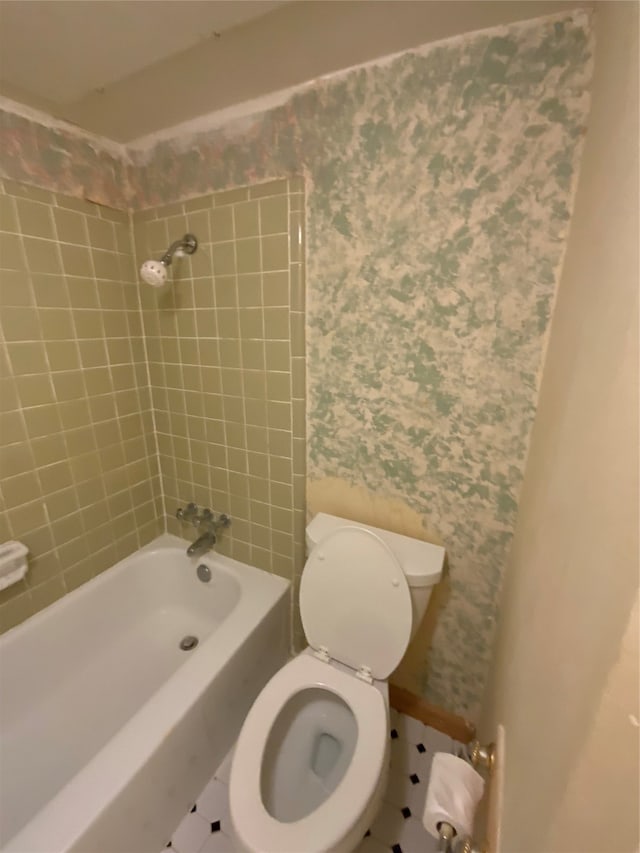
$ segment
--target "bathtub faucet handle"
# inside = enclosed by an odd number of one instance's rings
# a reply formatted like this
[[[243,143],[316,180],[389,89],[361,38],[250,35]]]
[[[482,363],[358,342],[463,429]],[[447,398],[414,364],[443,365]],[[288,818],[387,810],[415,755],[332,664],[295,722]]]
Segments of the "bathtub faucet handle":
[[[182,521],[195,523],[195,519],[197,519],[198,511],[198,506],[193,502],[189,502],[185,508],[178,508],[176,512],[176,518]]]
[[[205,508],[199,516],[197,516],[194,522],[195,526],[214,532],[222,528],[226,528],[230,526],[231,520],[229,516],[225,514],[218,514],[217,518],[210,508]]]

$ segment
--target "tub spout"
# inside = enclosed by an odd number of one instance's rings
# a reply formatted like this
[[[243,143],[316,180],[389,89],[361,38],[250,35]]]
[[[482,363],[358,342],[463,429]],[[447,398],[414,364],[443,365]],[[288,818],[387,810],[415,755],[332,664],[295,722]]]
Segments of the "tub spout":
[[[187,549],[187,556],[199,556],[205,553],[215,545],[217,540],[217,531],[223,528],[229,527],[231,523],[230,517],[225,514],[221,514],[216,518],[213,512],[208,508],[203,509],[198,515],[197,508],[192,521],[193,525],[204,531]],[[187,511],[194,505],[191,504],[177,517],[184,518]]]
[[[212,531],[207,531],[199,537],[187,548],[187,556],[199,556],[205,553],[215,545],[216,541],[216,534]]]

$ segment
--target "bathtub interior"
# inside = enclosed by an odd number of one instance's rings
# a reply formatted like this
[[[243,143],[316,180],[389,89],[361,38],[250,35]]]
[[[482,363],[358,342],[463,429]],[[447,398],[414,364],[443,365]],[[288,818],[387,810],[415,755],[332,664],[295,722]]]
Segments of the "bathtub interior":
[[[66,598],[63,608],[49,608],[8,634],[1,640],[0,743],[0,788],[1,840],[9,839],[95,755],[194,652],[180,649],[180,640],[187,635],[197,635],[200,647],[233,610],[241,596],[241,586],[231,573],[211,559],[206,561],[213,573],[210,583],[202,583],[196,576],[197,561],[188,559],[181,549],[141,552]]]

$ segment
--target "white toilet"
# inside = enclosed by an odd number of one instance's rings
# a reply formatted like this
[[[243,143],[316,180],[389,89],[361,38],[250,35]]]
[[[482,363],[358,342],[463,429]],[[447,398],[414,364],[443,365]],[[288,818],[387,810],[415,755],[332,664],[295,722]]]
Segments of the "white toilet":
[[[432,588],[442,576],[444,548],[323,513],[316,515],[307,529],[308,558],[300,582],[300,614],[309,646],[277,672],[257,698],[244,723],[236,745],[230,777],[230,809],[237,850],[254,853],[348,853],[358,845],[379,808],[386,787],[389,753],[389,709],[387,679],[398,664],[426,609]]]

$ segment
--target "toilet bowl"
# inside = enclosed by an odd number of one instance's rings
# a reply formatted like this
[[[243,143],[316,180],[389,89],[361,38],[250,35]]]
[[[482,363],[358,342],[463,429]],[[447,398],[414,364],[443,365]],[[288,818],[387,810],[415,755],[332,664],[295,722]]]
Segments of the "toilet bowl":
[[[427,578],[429,588],[440,579],[444,552],[438,547],[392,534],[331,516],[316,516],[307,530],[311,553],[303,571],[300,590],[300,612],[309,647],[286,664],[267,684],[248,713],[235,747],[229,787],[230,811],[236,849],[253,853],[348,853],[355,848],[371,824],[384,795],[389,761],[389,712],[387,678],[401,660],[414,628],[414,611],[406,569],[398,560],[398,553],[421,581],[422,599]]]
[[[372,819],[383,795],[388,758],[388,702],[384,690],[376,689],[334,667],[328,666],[306,650],[281,669],[266,686],[247,717],[235,750],[230,779],[230,809],[237,850],[294,853],[335,850],[346,853],[355,847],[368,827],[360,830],[361,825]]]

